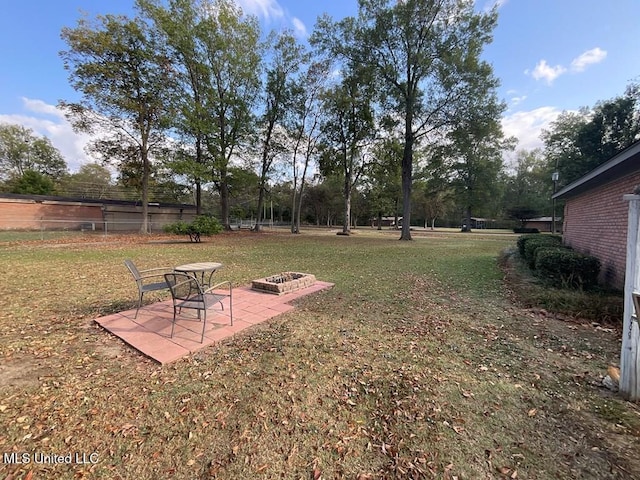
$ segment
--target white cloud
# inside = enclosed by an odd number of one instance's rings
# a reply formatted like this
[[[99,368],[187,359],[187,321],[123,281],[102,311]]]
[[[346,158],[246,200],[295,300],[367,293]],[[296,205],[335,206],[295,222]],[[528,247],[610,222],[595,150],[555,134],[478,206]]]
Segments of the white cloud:
[[[485,2],[483,10],[486,12],[488,12],[491,10],[495,7],[499,9],[505,5],[510,0],[489,0]]]
[[[35,135],[48,137],[54,147],[58,149],[67,163],[68,169],[72,172],[77,172],[83,164],[96,162],[85,153],[84,149],[90,139],[89,135],[76,133],[64,116],[63,112],[55,106],[36,99],[21,98],[27,114],[0,114],[0,123],[4,123],[22,125],[32,130]]]
[[[553,67],[547,64],[546,60],[542,59],[536,66],[532,72],[529,72],[534,79],[539,80],[544,80],[548,85],[552,84],[555,79],[567,71],[567,69],[561,65],[557,65]],[[528,69],[525,73],[529,73]]]
[[[532,71],[525,70],[525,74],[530,75],[537,80],[543,80],[550,86],[556,78],[569,71],[572,73],[579,73],[584,71],[588,66],[602,62],[607,57],[607,51],[597,47],[583,53],[574,59],[571,63],[570,70],[561,65],[551,66],[544,59],[540,61]]]
[[[571,62],[571,68],[573,72],[581,72],[585,70],[589,65],[596,64],[601,62],[605,59],[607,55],[606,51],[597,47],[583,53]]]
[[[512,106],[516,106],[527,99],[527,96],[525,95],[521,96],[513,96],[510,101]]]
[[[306,27],[304,23],[299,19],[297,17],[293,17],[292,22],[294,27],[294,31],[298,34],[299,37],[305,38],[308,36],[308,32]]]
[[[264,18],[265,20],[270,21],[283,18],[285,14],[284,10],[279,4],[277,0],[234,0],[242,9],[246,13]]]
[[[554,107],[548,106],[539,108],[529,111],[519,111],[503,117],[502,122],[503,131],[507,137],[513,136],[518,138],[517,150],[531,150],[535,148],[543,147],[543,143],[540,137],[541,131],[549,127],[550,123],[554,121],[562,111]]]

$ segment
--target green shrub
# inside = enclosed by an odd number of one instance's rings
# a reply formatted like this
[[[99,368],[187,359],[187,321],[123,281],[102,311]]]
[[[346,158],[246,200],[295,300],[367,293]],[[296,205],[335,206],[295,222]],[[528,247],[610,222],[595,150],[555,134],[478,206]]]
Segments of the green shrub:
[[[525,254],[524,249],[526,242],[530,239],[536,238],[540,238],[541,235],[537,234],[524,234],[526,235],[521,235],[517,240],[517,245],[519,254],[523,259]]]
[[[207,236],[220,233],[222,230],[222,226],[216,218],[208,215],[199,215],[190,223],[179,221],[172,224],[168,224],[164,226],[164,232],[171,233],[178,235],[188,235],[191,241],[192,242],[199,243],[203,235]]]
[[[513,229],[514,233],[521,234],[536,234],[540,233],[538,228],[533,228],[521,227],[517,227]]]
[[[558,248],[540,247],[536,253],[535,258],[535,265],[536,275],[550,281],[555,286],[567,288],[589,288],[597,285],[597,281],[601,265],[599,260],[593,256],[582,254],[566,248]]]
[[[562,246],[561,238],[557,236],[545,235],[541,235],[527,239],[524,243],[524,253],[523,257],[531,269],[535,268],[535,253],[538,248],[552,246]]]

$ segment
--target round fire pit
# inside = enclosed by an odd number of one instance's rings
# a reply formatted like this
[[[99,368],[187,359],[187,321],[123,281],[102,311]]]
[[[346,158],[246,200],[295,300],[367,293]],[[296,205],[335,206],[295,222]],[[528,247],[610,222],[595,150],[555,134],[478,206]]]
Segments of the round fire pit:
[[[278,295],[295,291],[312,285],[315,283],[316,279],[314,275],[306,273],[294,272],[283,272],[271,276],[255,280],[252,281],[252,289],[255,290]]]

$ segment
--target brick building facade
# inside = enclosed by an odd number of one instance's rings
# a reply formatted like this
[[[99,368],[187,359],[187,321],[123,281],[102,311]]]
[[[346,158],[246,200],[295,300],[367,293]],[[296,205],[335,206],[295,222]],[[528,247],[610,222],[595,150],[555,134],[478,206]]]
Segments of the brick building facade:
[[[0,230],[59,230],[136,231],[140,229],[142,222],[142,207],[140,202],[109,200],[75,199],[47,196],[7,194],[0,194]],[[163,225],[181,220],[189,222],[195,218],[195,205],[160,204],[155,203],[148,206],[148,220],[152,230],[161,232]]]
[[[626,262],[627,227],[628,221],[628,202],[623,199],[624,195],[633,193],[640,184],[640,143],[639,141],[601,166],[562,189],[554,197],[565,200],[563,231],[563,242],[578,251],[592,255],[600,259],[602,265],[600,281],[605,284],[622,289],[624,285]]]

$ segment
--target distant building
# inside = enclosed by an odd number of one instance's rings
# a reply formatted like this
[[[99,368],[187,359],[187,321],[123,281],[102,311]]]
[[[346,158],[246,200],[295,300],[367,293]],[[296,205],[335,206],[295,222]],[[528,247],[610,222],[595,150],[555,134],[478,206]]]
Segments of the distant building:
[[[387,216],[383,216],[380,220],[380,226],[383,227],[400,228],[402,225],[402,217]],[[371,220],[371,227],[378,227],[378,217],[373,217]],[[397,219],[397,224],[395,223]]]
[[[80,199],[51,196],[8,194],[2,193],[0,197],[0,230],[68,230],[123,231],[139,231],[142,224],[142,202],[133,201]],[[181,220],[189,222],[195,218],[196,210],[195,205],[148,203],[148,221],[152,231],[162,231],[164,225]]]
[[[523,226],[526,228],[535,228],[542,232],[552,232],[553,228],[553,219],[552,215],[547,217],[541,217],[529,219],[524,222]],[[556,217],[556,232],[562,232],[562,217]]]

